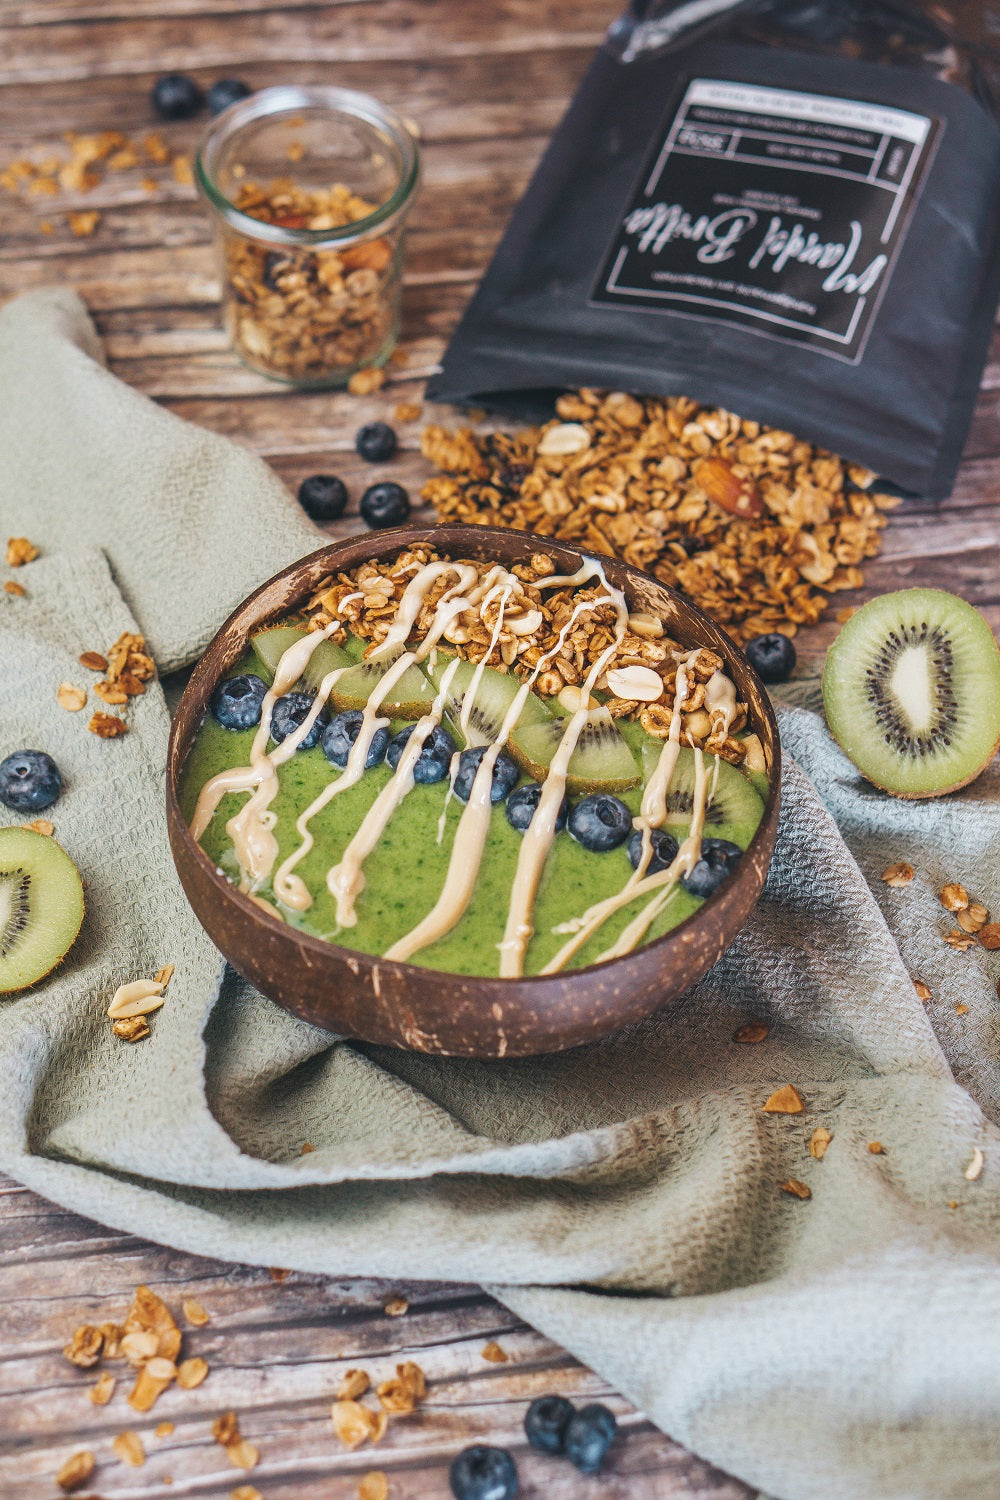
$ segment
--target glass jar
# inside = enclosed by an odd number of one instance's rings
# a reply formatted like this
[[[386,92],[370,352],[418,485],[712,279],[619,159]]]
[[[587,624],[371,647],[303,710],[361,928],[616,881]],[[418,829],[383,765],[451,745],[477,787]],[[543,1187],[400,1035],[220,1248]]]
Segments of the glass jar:
[[[198,152],[195,178],[211,212],[221,266],[223,320],[234,349],[245,364],[264,375],[301,387],[329,387],[355,381],[378,385],[377,369],[391,353],[398,333],[405,222],[419,179],[419,152],[413,131],[397,114],[368,95],[334,87],[279,86],[266,89],[230,106],[213,122]]]

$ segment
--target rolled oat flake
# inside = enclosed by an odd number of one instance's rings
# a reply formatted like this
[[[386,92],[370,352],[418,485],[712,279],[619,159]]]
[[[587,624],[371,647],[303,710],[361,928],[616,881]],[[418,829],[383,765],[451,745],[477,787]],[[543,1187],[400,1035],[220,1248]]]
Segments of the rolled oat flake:
[[[943,0],[634,0],[628,12],[612,25],[513,218],[427,395],[538,416],[556,392],[575,385],[690,396],[794,433],[873,470],[903,490],[938,499],[949,492],[969,425],[1000,293],[1000,31],[996,5]]]

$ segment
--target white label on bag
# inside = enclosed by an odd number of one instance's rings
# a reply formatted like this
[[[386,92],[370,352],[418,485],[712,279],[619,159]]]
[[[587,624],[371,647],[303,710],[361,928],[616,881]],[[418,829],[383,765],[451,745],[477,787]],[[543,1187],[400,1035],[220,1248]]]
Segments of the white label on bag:
[[[734,324],[770,337],[806,344],[852,362],[860,358],[883,292],[892,273],[939,125],[935,119],[895,107],[732,81],[693,79],[665,126],[634,190],[591,296],[591,304],[640,306],[671,314]]]

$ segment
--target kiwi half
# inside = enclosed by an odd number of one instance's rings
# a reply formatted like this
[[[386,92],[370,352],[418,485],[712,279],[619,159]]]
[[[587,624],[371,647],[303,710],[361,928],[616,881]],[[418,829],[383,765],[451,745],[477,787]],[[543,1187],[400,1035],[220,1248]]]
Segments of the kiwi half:
[[[469,712],[467,734],[462,728],[461,717],[473,679],[478,669],[475,663],[462,658],[450,678],[445,704],[445,714],[456,730],[459,739],[471,747],[495,744],[507,713],[522,684],[518,677],[487,667],[483,668]],[[519,715],[518,729],[530,724],[551,722],[552,716],[537,695],[529,692]],[[455,660],[454,656],[438,652],[432,661],[424,662],[424,669],[438,692],[445,674]]]
[[[747,776],[719,758],[706,754],[704,758],[711,798],[706,811],[704,827],[707,836],[727,838],[743,848],[747,847],[763,815],[764,802]],[[695,778],[695,758],[693,749],[681,747],[667,793],[667,826],[689,826],[694,804]],[[647,736],[642,751],[643,774],[646,784],[652,778],[665,741]]]
[[[603,706],[590,710],[569,763],[566,788],[573,796],[597,791],[619,792],[637,785],[641,778],[638,763],[616,726],[608,710]],[[542,722],[517,724],[510,737],[509,748],[513,757],[527,774],[539,780],[544,778],[567,727],[567,716],[561,715]]]
[[[21,990],[39,981],[61,962],[79,933],[84,913],[84,892],[79,872],[64,850],[52,838],[24,827],[0,827],[0,994]]]
[[[881,788],[901,798],[926,798],[941,795],[971,782],[986,767],[1000,744],[1000,653],[988,624],[970,604],[944,590],[916,589],[886,594],[869,602],[847,621],[827,655],[823,679],[824,706],[832,734],[864,777]]]

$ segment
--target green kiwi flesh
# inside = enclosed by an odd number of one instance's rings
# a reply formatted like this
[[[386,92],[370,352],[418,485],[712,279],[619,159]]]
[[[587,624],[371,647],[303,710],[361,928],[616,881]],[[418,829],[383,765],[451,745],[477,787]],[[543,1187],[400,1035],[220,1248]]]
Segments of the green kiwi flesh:
[[[60,845],[50,837],[22,826],[0,827],[0,994],[21,990],[35,984],[60,963],[77,938],[84,916],[84,891],[78,870]]]
[[[827,655],[823,679],[823,699],[830,731],[865,779],[895,796],[912,799],[939,796],[969,783],[987,766],[1000,744],[1000,651],[988,624],[970,604],[944,590],[916,589],[886,594],[869,602],[847,621]]]
[[[720,758],[706,753],[704,759],[709,795],[704,827],[706,834],[713,837],[726,837],[746,849],[763,815],[764,802],[749,778]],[[695,778],[695,752],[690,748],[681,746],[671,779],[667,800],[666,826],[689,826],[694,802]],[[643,776],[647,785],[656,768],[666,741],[646,736],[642,751]]]
[[[252,636],[251,641],[254,651],[267,674],[267,680],[272,683],[279,662],[285,651],[306,633],[304,628],[293,626],[278,626],[268,628]],[[325,677],[334,670],[351,666],[352,660],[344,649],[327,640],[320,643],[314,650],[301,679],[309,689],[315,692]]]
[[[489,667],[482,667],[472,704],[467,704],[468,695],[478,668],[475,663],[462,658],[450,678],[445,704],[445,715],[456,730],[463,744],[473,747],[494,744],[499,737],[505,717],[522,683],[518,677]],[[553,717],[539,697],[529,692],[520,711],[517,727],[550,722]],[[438,692],[445,674],[455,660],[454,656],[436,652],[422,666]],[[467,709],[467,730],[462,724],[462,712]]]
[[[337,709],[364,709],[377,684],[403,652],[404,647],[394,647],[379,655],[369,657],[350,667],[332,688],[330,699]],[[380,711],[388,717],[417,719],[427,712],[433,703],[437,690],[418,665],[411,663],[396,681],[380,705]]]
[[[619,792],[637,785],[641,778],[639,765],[607,709],[602,706],[590,710],[568,767],[567,789],[571,795],[578,795],[598,791]],[[513,757],[528,775],[540,780],[547,774],[552,758],[566,730],[567,718],[564,713],[545,722],[518,724],[510,736],[509,747]]]

